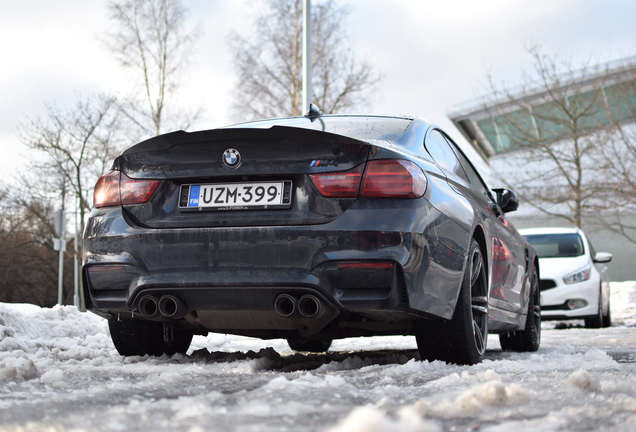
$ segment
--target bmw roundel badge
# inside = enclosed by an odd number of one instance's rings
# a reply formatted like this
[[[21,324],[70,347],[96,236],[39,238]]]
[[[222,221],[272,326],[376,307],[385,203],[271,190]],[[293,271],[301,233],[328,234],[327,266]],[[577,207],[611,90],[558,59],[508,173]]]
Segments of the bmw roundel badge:
[[[223,154],[222,160],[225,165],[230,168],[237,168],[241,163],[241,156],[237,149],[232,148],[228,148]]]

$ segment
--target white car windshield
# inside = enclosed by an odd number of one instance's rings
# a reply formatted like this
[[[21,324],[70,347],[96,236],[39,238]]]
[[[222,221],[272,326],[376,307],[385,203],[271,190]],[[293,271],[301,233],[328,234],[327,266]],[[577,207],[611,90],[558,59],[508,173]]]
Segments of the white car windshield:
[[[558,234],[542,234],[524,235],[524,237],[534,248],[540,258],[576,257],[584,254],[584,248],[582,240],[579,234],[573,233],[564,233]]]

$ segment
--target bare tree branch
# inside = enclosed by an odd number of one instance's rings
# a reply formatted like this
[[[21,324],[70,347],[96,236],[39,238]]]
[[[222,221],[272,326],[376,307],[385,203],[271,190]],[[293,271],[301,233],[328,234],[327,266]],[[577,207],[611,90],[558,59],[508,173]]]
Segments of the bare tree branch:
[[[38,226],[48,228],[47,239],[55,236],[51,222],[53,203],[61,203],[74,210],[77,202],[79,232],[83,232],[85,216],[92,206],[92,190],[97,180],[109,167],[119,150],[123,147],[121,137],[121,126],[115,98],[99,94],[86,98],[79,97],[75,107],[65,110],[60,109],[54,105],[47,105],[47,117],[24,120],[18,128],[18,135],[23,144],[35,150],[36,154],[12,196],[12,202],[37,221]],[[81,258],[81,245],[79,254]]]
[[[20,205],[14,192],[15,187],[0,186],[0,302],[15,302],[36,304],[45,307],[51,307],[57,303],[57,253],[53,251],[51,240],[51,228],[49,224],[52,208],[50,204],[35,198]],[[70,301],[72,297],[72,255],[68,253],[65,257],[65,285],[64,299]]]
[[[254,37],[245,39],[233,31],[227,38],[234,54],[234,64],[237,75],[237,81],[232,108],[236,121],[273,117],[302,115],[301,103],[302,85],[302,0],[268,0],[255,6],[257,15],[254,24]],[[327,0],[312,6],[312,73],[313,101],[326,113],[351,111],[368,100],[370,92],[382,78],[368,61],[358,61],[352,48],[348,47],[345,20],[349,12],[347,8],[338,6],[335,0]]]
[[[608,85],[616,90],[615,77],[607,66],[592,67],[587,64],[575,69],[570,60],[563,61],[556,56],[546,56],[538,45],[528,49],[534,60],[534,74],[525,74],[523,86],[515,89],[499,88],[490,77],[489,91],[496,99],[488,104],[492,123],[501,151],[510,151],[510,156],[506,157],[508,185],[519,186],[519,195],[541,213],[566,220],[579,227],[584,220],[600,220],[598,215],[634,210],[632,203],[636,197],[636,178],[635,142],[629,132],[634,128],[625,128],[625,119],[616,119],[606,97]],[[621,78],[624,82],[635,84],[636,76]],[[623,95],[628,100],[635,97],[626,89]],[[617,215],[614,220],[621,221]]]
[[[158,135],[168,130],[187,128],[199,115],[202,108],[179,108],[175,98],[181,83],[181,74],[186,70],[194,45],[200,34],[198,27],[187,32],[184,28],[186,11],[179,0],[118,0],[110,3],[110,16],[117,28],[109,34],[105,42],[123,67],[133,72],[141,89],[137,94],[124,98],[119,107],[132,126],[137,129],[139,136]]]

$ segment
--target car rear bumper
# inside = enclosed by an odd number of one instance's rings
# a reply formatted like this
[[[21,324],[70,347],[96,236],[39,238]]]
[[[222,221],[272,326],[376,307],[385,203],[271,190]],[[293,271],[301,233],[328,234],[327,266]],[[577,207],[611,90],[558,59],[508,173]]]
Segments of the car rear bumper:
[[[419,313],[431,316],[450,317],[458,292],[464,261],[463,249],[447,252],[449,242],[440,243],[439,238],[446,236],[459,245],[464,235],[453,223],[440,223],[441,213],[412,201],[409,213],[399,209],[374,210],[350,208],[336,220],[322,225],[266,227],[151,229],[137,226],[117,207],[93,210],[85,232],[83,275],[88,308],[102,314],[141,315],[140,300],[148,295],[158,303],[164,295],[176,296],[188,312],[184,318],[192,324],[216,331],[231,331],[240,328],[265,329],[285,329],[306,327],[316,322],[298,314],[282,318],[273,306],[280,295],[289,295],[298,303],[303,296],[314,296],[324,309],[324,320],[345,312],[383,316],[389,321],[399,320],[400,315]],[[158,313],[146,318],[164,320],[171,318]],[[440,227],[451,227],[446,233]],[[391,225],[392,231],[383,230]]]

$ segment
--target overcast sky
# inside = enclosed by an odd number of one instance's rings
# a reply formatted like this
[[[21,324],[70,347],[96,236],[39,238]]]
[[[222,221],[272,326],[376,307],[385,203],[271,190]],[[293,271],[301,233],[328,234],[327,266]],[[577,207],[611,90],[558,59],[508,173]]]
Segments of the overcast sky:
[[[520,82],[523,69],[529,69],[531,61],[525,49],[531,42],[542,43],[548,53],[556,52],[578,64],[588,61],[599,63],[636,54],[636,2],[632,0],[351,0],[339,0],[350,5],[349,32],[354,41],[357,55],[369,59],[384,76],[371,105],[359,111],[388,114],[409,114],[424,117],[446,129],[461,145],[466,144],[444,114],[449,107],[474,98],[484,90],[487,76],[490,71],[497,81]],[[129,78],[118,66],[100,39],[109,27],[106,0],[0,0],[0,181],[9,182],[32,156],[17,138],[16,129],[21,120],[42,115],[46,104],[55,104],[60,107],[71,106],[80,96],[102,91],[114,93],[126,88]],[[189,11],[190,26],[200,22],[203,33],[182,89],[181,102],[203,104],[206,112],[193,129],[215,128],[231,122],[229,114],[231,91],[235,83],[226,36],[231,30],[250,35],[250,1],[232,0],[183,0]]]

